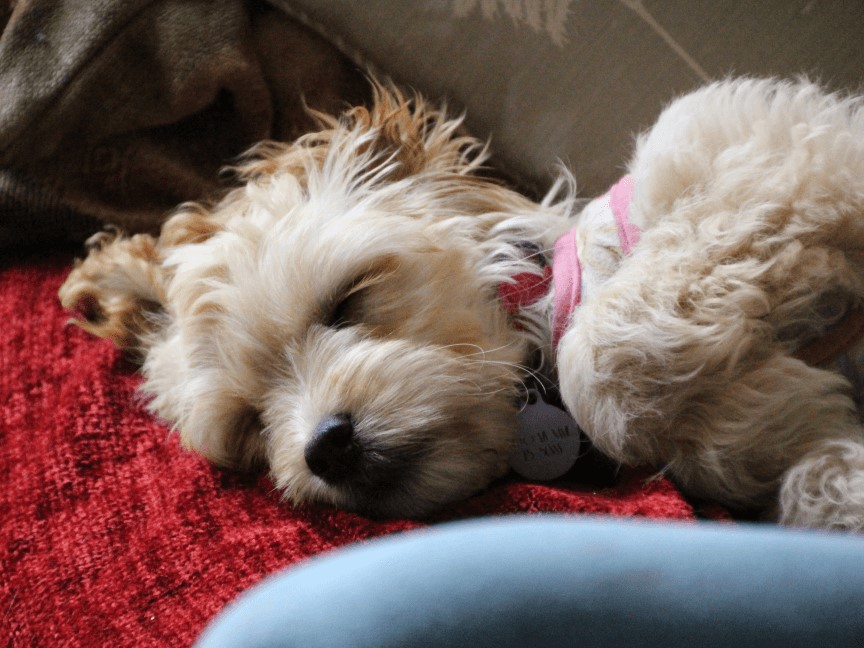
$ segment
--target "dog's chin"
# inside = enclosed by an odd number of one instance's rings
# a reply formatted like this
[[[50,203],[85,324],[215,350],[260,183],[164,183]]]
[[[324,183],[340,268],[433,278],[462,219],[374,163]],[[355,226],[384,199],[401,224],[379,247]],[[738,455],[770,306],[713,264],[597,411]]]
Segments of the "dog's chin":
[[[337,484],[324,483],[319,494],[320,499],[342,509],[348,510],[370,518],[422,518],[438,511],[453,502],[463,500],[480,492],[492,481],[506,472],[506,462],[496,461],[493,469],[479,466],[469,479],[455,479],[450,475],[425,480],[415,474],[406,473],[390,481],[375,484],[354,482]],[[483,479],[477,479],[477,473],[485,475]]]

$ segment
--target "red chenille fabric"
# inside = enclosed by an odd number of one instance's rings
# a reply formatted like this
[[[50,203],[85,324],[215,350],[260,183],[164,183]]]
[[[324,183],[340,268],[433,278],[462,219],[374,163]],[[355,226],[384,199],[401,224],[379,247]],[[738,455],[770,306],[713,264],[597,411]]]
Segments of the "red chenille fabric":
[[[68,256],[49,260],[0,260],[0,578],[0,644],[15,646],[188,646],[207,623],[231,598],[266,575],[334,547],[453,519],[527,512],[556,512],[679,519],[694,519],[694,509],[666,479],[646,479],[646,473],[624,473],[615,487],[599,488],[533,484],[504,479],[483,493],[424,520],[373,520],[325,506],[296,508],[281,500],[266,476],[249,477],[219,470],[181,447],[176,436],[146,411],[135,395],[141,377],[108,342],[93,338],[69,324],[55,294],[70,268]]]

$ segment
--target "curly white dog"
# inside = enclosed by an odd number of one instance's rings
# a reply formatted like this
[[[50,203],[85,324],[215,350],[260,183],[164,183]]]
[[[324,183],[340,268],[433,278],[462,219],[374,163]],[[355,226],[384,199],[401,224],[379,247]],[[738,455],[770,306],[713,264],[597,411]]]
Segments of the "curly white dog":
[[[83,327],[140,357],[151,408],[178,428],[183,442],[219,464],[243,468],[267,462],[278,486],[294,502],[317,500],[378,514],[416,515],[476,491],[506,471],[515,433],[521,383],[535,369],[557,374],[564,402],[594,444],[619,463],[650,465],[667,472],[690,493],[737,507],[761,507],[786,524],[864,530],[864,435],[856,407],[858,388],[834,366],[855,370],[853,339],[864,291],[864,103],[832,95],[805,81],[737,80],[716,83],[675,101],[639,143],[627,177],[574,217],[576,203],[566,175],[541,205],[478,175],[486,151],[477,141],[457,133],[460,122],[396,90],[377,86],[373,108],[354,108],[339,119],[319,115],[323,129],[291,144],[262,144],[238,169],[245,183],[213,206],[185,205],[164,224],[160,237],[99,233],[60,291],[63,304],[84,313]],[[527,280],[531,292],[548,285],[547,294],[530,300],[503,300],[507,287]]]

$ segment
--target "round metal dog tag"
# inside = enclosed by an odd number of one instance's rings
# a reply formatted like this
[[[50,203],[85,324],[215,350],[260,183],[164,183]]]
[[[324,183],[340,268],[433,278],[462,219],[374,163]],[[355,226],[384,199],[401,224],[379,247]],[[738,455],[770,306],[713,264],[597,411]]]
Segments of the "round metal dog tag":
[[[531,480],[550,480],[563,476],[574,464],[579,455],[581,437],[578,425],[569,413],[545,402],[536,390],[529,389],[527,402],[518,416],[519,430],[518,442],[510,457],[510,467],[520,475]]]

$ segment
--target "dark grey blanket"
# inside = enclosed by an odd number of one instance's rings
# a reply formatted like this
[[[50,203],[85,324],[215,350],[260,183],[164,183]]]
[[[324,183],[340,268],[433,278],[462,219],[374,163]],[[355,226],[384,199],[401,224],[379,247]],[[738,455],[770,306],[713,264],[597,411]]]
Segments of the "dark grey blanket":
[[[328,111],[361,97],[365,87],[361,74],[327,43],[261,0],[0,0],[0,200],[0,247],[64,240],[80,240],[107,223],[134,230],[154,230],[173,206],[185,200],[210,198],[220,190],[219,169],[257,140],[266,138],[291,139],[310,126],[302,103]]]

